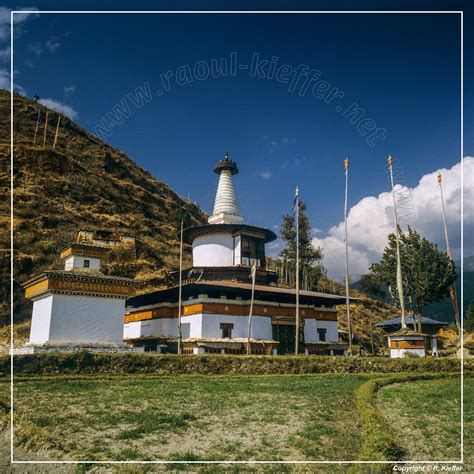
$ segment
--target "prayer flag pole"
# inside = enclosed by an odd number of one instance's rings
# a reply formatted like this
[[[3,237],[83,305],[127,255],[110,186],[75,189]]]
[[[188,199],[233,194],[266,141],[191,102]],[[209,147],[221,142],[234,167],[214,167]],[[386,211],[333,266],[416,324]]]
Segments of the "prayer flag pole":
[[[345,235],[345,278],[346,300],[346,311],[348,331],[349,347],[348,352],[349,356],[352,356],[352,333],[350,313],[349,300],[349,274],[348,267],[349,269],[348,260],[348,242],[347,219],[347,213],[348,191],[348,173],[349,161],[347,158],[344,160],[345,178],[345,194],[344,213]]]
[[[46,142],[47,133],[48,123],[49,111],[46,112],[45,125],[44,131],[43,144],[43,148],[45,148]]]
[[[182,307],[182,267],[183,245],[183,231],[184,219],[181,220],[180,244],[179,270],[179,286],[178,309],[178,354],[181,355],[182,351],[182,327],[181,323]]]
[[[440,195],[441,199],[444,229],[446,245],[446,253],[451,260],[451,251],[449,242],[447,225],[444,199],[442,185],[442,176],[440,172],[438,175],[438,182],[440,190]],[[450,298],[454,312],[455,320],[459,335],[461,333],[460,320],[457,299],[456,291],[454,283],[450,288]]]
[[[295,220],[296,240],[296,273],[295,277],[296,283],[296,319],[295,342],[295,354],[298,355],[299,351],[299,323],[300,319],[299,316],[299,188],[297,185],[295,193],[296,216]]]
[[[398,219],[396,204],[396,200],[395,196],[393,175],[392,164],[392,158],[390,154],[388,160],[388,165],[390,173],[391,184],[393,201],[393,208],[395,229],[396,243],[397,265],[397,292],[398,292],[401,309],[401,328],[403,329],[407,328],[406,322],[405,311],[405,307],[403,291],[403,286],[401,266],[400,247],[400,241]]]
[[[35,132],[34,136],[33,147],[36,145],[37,131],[38,132],[40,116],[41,112],[41,109],[38,109],[37,123],[36,124]]]
[[[55,135],[53,146],[53,150],[54,150],[57,142],[57,140],[59,128],[61,118],[61,114],[59,114],[58,119]]]
[[[255,290],[256,270],[256,262],[254,262],[252,266],[251,273],[252,285],[250,306],[248,322],[248,328],[247,351],[247,355],[251,355],[251,331],[253,311],[254,295]]]

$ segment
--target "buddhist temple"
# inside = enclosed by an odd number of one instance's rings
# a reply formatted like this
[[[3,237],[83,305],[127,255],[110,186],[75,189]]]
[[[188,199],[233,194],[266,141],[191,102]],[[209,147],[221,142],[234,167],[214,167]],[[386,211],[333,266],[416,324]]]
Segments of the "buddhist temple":
[[[439,356],[438,334],[444,330],[448,326],[449,322],[440,321],[425,317],[420,317],[421,328],[422,334],[416,333],[418,319],[411,315],[406,315],[406,326],[413,326],[413,331],[407,331],[406,334],[410,339],[404,340],[397,335],[401,329],[401,317],[395,318],[376,324],[376,327],[380,328],[388,334],[389,349],[391,357],[403,357],[405,354],[414,352],[415,354],[423,356],[427,350],[434,356]],[[412,341],[418,341],[416,344]]]
[[[76,350],[87,349],[92,351],[105,349],[126,350],[128,346],[123,343],[123,317],[125,310],[125,300],[134,294],[137,284],[133,279],[104,275],[100,270],[100,259],[109,251],[106,247],[75,242],[68,245],[60,251],[60,256],[64,261],[64,269],[47,271],[23,283],[26,298],[33,301],[33,309],[29,343],[17,352],[40,352],[48,350]]]
[[[391,333],[388,337],[389,354],[391,358],[401,358],[409,356],[425,357],[426,353],[425,339],[427,335],[405,328],[398,331]]]
[[[278,237],[270,230],[245,223],[239,208],[233,180],[238,173],[237,164],[226,156],[214,166],[214,171],[219,177],[213,213],[208,220],[208,224],[184,229],[184,240],[192,246],[193,266],[182,270],[181,303],[181,313],[179,306],[179,285],[128,299],[125,317],[124,340],[147,351],[176,353],[178,349],[178,315],[181,314],[182,352],[190,354],[212,353],[231,354],[245,354],[249,335],[248,323],[252,291],[251,269],[256,268],[250,344],[252,354],[291,354],[295,351],[296,319],[296,291],[292,289],[275,286],[277,274],[266,268],[265,245]],[[299,351],[309,354],[344,355],[347,351],[347,345],[338,342],[338,325],[335,305],[344,303],[344,297],[330,294],[300,290],[299,304],[300,312]]]

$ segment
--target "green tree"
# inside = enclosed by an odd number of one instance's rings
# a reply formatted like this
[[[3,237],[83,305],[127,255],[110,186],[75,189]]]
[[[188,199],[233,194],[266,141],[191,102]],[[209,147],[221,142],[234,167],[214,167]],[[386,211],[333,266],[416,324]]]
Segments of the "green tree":
[[[361,276],[359,280],[359,285],[360,291],[368,295],[372,295],[378,297],[382,297],[386,294],[382,287],[373,274],[369,273]]]
[[[299,204],[299,246],[300,268],[300,286],[311,289],[317,286],[319,279],[325,272],[321,262],[322,258],[322,252],[320,248],[312,246],[311,226],[308,218],[306,214],[306,206],[300,199]],[[291,214],[284,214],[281,228],[281,237],[286,247],[280,253],[280,257],[282,257],[284,269],[283,276],[283,281],[288,284],[294,280],[296,265],[296,239],[295,216]]]
[[[404,292],[407,300],[411,300],[414,313],[421,315],[424,306],[444,299],[449,296],[449,288],[456,279],[455,263],[443,252],[438,249],[437,245],[429,241],[414,230],[409,228],[407,233],[400,233],[400,250],[402,266],[402,273]],[[398,299],[396,280],[397,259],[396,254],[396,239],[394,234],[390,234],[388,245],[385,249],[381,261],[371,265],[370,270],[374,281],[381,285],[385,283],[394,297]]]
[[[469,304],[466,312],[466,316],[464,322],[464,329],[468,331],[474,331],[474,305],[471,301]]]

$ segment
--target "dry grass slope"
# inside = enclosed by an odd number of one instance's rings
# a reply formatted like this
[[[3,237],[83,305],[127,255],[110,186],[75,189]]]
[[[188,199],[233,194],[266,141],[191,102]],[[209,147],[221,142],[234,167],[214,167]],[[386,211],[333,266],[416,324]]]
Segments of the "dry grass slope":
[[[177,229],[182,216],[187,225],[203,223],[206,216],[197,206],[180,197],[165,184],[159,181],[137,165],[121,151],[113,148],[67,118],[63,116],[56,148],[52,150],[57,113],[50,111],[46,147],[32,147],[39,105],[26,97],[14,96],[14,250],[15,314],[17,321],[28,319],[30,311],[21,294],[20,284],[35,274],[59,265],[57,250],[68,241],[73,240],[77,229],[102,229],[134,235],[137,239],[137,251],[131,253],[119,248],[112,252],[105,266],[105,271],[142,280],[155,289],[167,283],[167,271],[177,266]],[[9,164],[10,150],[10,93],[0,89],[0,175],[2,194],[0,213],[3,231],[0,237],[0,247],[2,251],[2,301],[8,301],[9,283],[9,196],[10,174]],[[4,325],[9,310],[5,304],[1,307]],[[40,125],[39,135],[43,138],[44,126]],[[157,157],[165,166],[167,157]],[[43,120],[46,109],[41,105]],[[189,260],[189,251],[185,254]]]

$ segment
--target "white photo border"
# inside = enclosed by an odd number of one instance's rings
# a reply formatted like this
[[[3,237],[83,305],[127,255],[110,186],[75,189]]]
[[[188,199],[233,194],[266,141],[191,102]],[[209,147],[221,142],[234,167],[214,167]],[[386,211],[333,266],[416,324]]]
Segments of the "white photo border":
[[[10,207],[11,211],[10,248],[11,255],[10,262],[11,281],[10,290],[11,319],[10,344],[10,396],[11,400],[10,423],[10,464],[464,464],[464,339],[463,335],[464,321],[464,307],[463,303],[464,289],[464,279],[463,275],[464,261],[464,178],[463,174],[464,156],[464,135],[463,112],[464,105],[463,74],[464,69],[463,34],[463,11],[416,10],[412,11],[376,10],[359,11],[345,10],[288,10],[182,10],[90,10],[11,10],[10,15],[10,55],[11,121],[10,125],[11,139],[10,143],[11,151],[10,175],[11,183],[11,192]],[[13,312],[13,252],[14,248],[13,215],[14,175],[13,171],[14,155],[13,120],[13,93],[14,83],[13,50],[14,46],[13,29],[14,14],[460,14],[460,33],[461,55],[460,80],[461,89],[460,100],[461,115],[460,146],[461,170],[461,302],[461,398],[460,402],[461,414],[461,458],[457,460],[418,461],[414,460],[383,461],[341,460],[313,461],[309,460],[301,461],[234,461],[230,460],[214,461],[168,461],[164,460],[146,461],[81,460],[83,461],[63,460],[54,461],[46,460],[14,460],[13,389],[14,368],[13,353],[13,325],[14,321]]]

